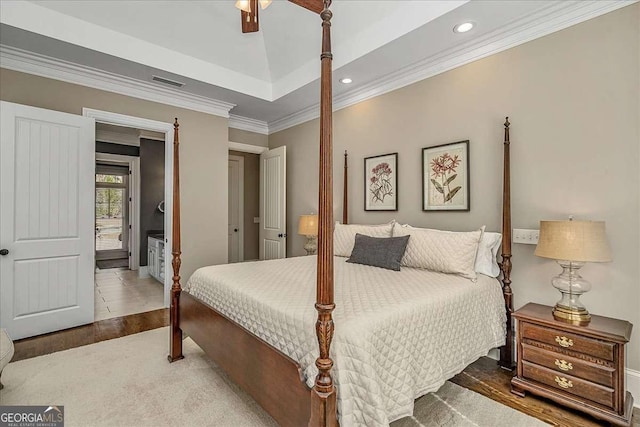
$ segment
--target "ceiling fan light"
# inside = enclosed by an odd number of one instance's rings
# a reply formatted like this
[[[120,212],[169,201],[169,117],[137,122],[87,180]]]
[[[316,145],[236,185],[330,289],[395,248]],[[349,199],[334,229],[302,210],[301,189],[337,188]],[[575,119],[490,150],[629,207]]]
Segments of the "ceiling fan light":
[[[272,2],[272,0],[260,0],[259,2],[262,10],[266,9]]]
[[[250,0],[237,0],[235,4],[235,7],[245,12],[250,13],[251,13],[251,4]]]

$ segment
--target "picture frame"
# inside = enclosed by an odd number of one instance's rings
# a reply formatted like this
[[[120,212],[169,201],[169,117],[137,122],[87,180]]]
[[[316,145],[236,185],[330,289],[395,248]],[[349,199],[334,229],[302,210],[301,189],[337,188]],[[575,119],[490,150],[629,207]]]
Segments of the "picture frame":
[[[422,148],[422,195],[423,211],[470,211],[470,181],[469,140]]]
[[[398,211],[398,153],[392,153],[364,158],[364,211]]]

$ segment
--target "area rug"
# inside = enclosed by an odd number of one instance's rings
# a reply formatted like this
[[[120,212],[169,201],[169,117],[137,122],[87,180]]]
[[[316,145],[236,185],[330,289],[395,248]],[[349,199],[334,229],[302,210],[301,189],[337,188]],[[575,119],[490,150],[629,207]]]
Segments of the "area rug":
[[[188,337],[184,342],[183,352],[185,359],[172,364],[167,363],[168,328],[162,328],[39,357],[11,363],[3,370],[2,381],[5,387],[0,393],[0,405],[64,405],[65,425],[89,427],[108,426],[276,426],[275,422],[253,400],[230,381],[223,372],[210,361],[199,347]],[[414,415],[392,423],[392,427],[435,426],[491,426],[540,426],[545,424],[535,419],[447,381],[441,389],[417,400]]]

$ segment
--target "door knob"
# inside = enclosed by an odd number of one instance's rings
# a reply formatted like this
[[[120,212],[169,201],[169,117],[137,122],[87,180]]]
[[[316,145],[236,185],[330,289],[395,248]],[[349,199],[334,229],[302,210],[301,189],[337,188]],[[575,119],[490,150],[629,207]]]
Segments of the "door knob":
[[[278,235],[279,238],[283,238],[283,234],[281,233],[279,234]]]
[[[236,227],[234,230],[234,232],[238,232],[239,231]]]
[[[1,249],[0,251],[0,255],[5,256],[9,254],[9,250],[7,249]]]

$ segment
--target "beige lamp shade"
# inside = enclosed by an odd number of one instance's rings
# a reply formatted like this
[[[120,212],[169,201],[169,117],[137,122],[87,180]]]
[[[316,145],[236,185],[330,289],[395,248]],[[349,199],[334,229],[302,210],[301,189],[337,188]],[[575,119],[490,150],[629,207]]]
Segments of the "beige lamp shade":
[[[251,13],[251,9],[250,0],[239,0],[235,2],[235,7],[247,13]]]
[[[250,0],[239,0],[235,2],[235,7],[247,13],[251,13],[251,4]],[[272,2],[272,0],[259,0],[260,5],[263,10],[267,8]]]
[[[606,238],[605,229],[605,222],[601,221],[540,221],[540,231],[538,244],[534,254],[540,257],[578,262],[607,262],[612,260],[610,248]]]
[[[310,215],[301,215],[300,217],[298,229],[298,234],[302,235],[311,236],[318,236],[318,215],[312,214]]]

